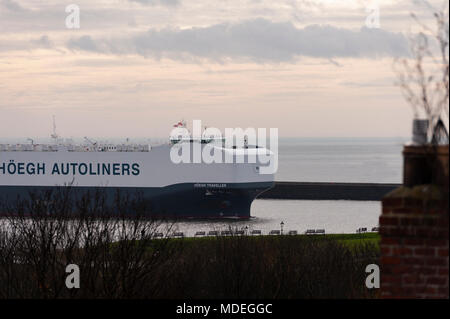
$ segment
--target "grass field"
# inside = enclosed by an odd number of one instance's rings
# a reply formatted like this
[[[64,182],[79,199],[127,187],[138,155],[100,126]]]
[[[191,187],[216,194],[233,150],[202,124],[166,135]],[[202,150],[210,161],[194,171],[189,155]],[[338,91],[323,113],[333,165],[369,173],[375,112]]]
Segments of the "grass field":
[[[246,236],[256,241],[262,238],[282,238],[303,239],[326,240],[335,240],[338,242],[352,246],[364,243],[370,243],[378,246],[380,238],[379,234],[374,232],[369,233],[351,234],[336,234],[314,235],[306,235],[302,234],[298,235],[273,236],[269,235],[259,236]],[[203,237],[188,237],[181,239],[173,238],[173,240],[182,240],[186,242],[199,242],[205,241],[205,242],[213,240],[217,238],[213,236],[205,236]],[[237,236],[218,236],[224,238],[232,238]]]

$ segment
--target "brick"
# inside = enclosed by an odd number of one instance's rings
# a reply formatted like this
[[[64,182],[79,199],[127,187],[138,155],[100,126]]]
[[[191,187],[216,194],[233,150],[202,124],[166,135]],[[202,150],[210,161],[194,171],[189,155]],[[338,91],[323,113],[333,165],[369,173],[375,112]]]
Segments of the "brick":
[[[380,226],[383,225],[398,225],[398,223],[399,219],[396,217],[385,216],[381,216],[379,219],[379,222]]]
[[[437,255],[437,256],[442,257],[449,257],[449,249],[447,248],[445,249],[439,249]]]
[[[436,227],[420,227],[416,228],[416,234],[418,237],[427,238],[435,238],[437,239],[442,238],[444,237],[446,232],[448,233],[448,230],[440,230]]]
[[[403,207],[408,208],[408,207],[412,207],[414,209],[419,209],[423,210],[423,209],[425,202],[424,200],[416,198],[405,197],[403,200]]]
[[[439,200],[434,200],[430,199],[424,202],[424,208],[427,212],[431,210],[434,212],[443,213],[445,213],[447,204],[445,201]]]
[[[438,293],[444,297],[447,297],[448,299],[449,294],[449,290],[447,285],[446,289],[445,287],[439,287],[438,289]]]
[[[447,268],[439,268],[438,273],[440,275],[447,276],[448,278],[449,274],[449,269]]]
[[[396,265],[396,266],[391,268],[391,273],[394,274],[400,274],[398,275],[410,273],[412,272],[412,266],[408,265]]]
[[[401,259],[397,257],[387,256],[382,256],[381,259],[381,263],[385,265],[396,265],[401,264]]]
[[[418,248],[414,249],[414,255],[417,256],[435,256],[435,253],[436,249],[432,248]]]
[[[438,218],[423,218],[421,221],[421,223],[422,225],[430,227],[438,225],[440,221],[439,220]]]
[[[386,286],[388,284],[397,284],[401,283],[401,277],[397,275],[395,275],[383,274],[380,279],[380,283],[382,286]]]
[[[419,218],[413,218],[404,217],[400,218],[400,225],[403,226],[419,225],[421,221]]]
[[[383,236],[384,234],[384,237],[388,237],[391,236],[391,227],[383,225],[380,225],[379,232],[379,234]]]
[[[384,246],[380,247],[381,256],[382,255],[387,256],[391,255],[391,253],[392,251],[390,246]]]
[[[427,284],[434,285],[445,285],[447,281],[447,279],[443,277],[431,277],[427,278]]]
[[[393,294],[395,296],[399,296],[403,295],[403,288],[399,286],[392,286],[391,285],[390,290]]]
[[[423,276],[417,275],[404,275],[402,279],[404,284],[424,284],[425,282],[425,280]]]
[[[440,239],[427,239],[425,242],[426,245],[433,246],[446,246],[448,249],[448,240]]]
[[[448,260],[447,260],[443,258],[430,258],[426,260],[426,265],[435,266],[446,266],[448,264]]]
[[[437,268],[427,266],[429,267],[421,267],[415,270],[417,271],[414,271],[418,274],[429,275],[435,275],[437,272]]]
[[[404,247],[394,247],[393,249],[393,253],[394,255],[398,255],[407,256],[412,255],[413,251],[411,248],[406,247],[402,246]]]
[[[404,245],[422,245],[426,242],[425,241],[424,239],[416,238],[407,238],[409,239],[405,239],[404,243],[406,244]]]
[[[432,230],[428,228],[422,227],[417,227],[416,229],[415,227],[417,237],[425,238],[429,238],[432,237]]]
[[[389,291],[383,290],[381,293],[381,298],[382,298],[385,299],[383,298],[391,299],[393,298],[392,293]]]
[[[435,295],[437,293],[437,289],[438,288],[434,287],[427,286],[422,289],[418,290],[426,296],[433,295]]]
[[[410,286],[408,287],[404,287],[404,293],[408,295],[411,295],[416,293],[416,287],[414,286]]]
[[[415,235],[415,229],[402,228],[398,227],[388,226],[383,226],[385,227],[380,227],[380,234],[383,235],[394,236],[399,237],[403,237],[408,236]]]
[[[399,207],[403,206],[403,198],[396,197],[394,198],[390,197],[386,197],[382,199],[382,203],[383,207],[387,207],[392,208]]]
[[[402,208],[398,207],[400,208],[391,208],[390,211],[390,215],[404,215],[404,217],[408,216],[412,216],[415,214],[415,210],[411,208],[407,208],[401,207]]]
[[[403,261],[404,263],[412,265],[425,265],[425,260],[423,258],[413,257],[406,257],[408,258],[404,258]]]
[[[448,238],[449,236],[449,232],[448,227],[447,225],[447,229],[437,232],[436,237],[441,238]]]
[[[382,245],[398,245],[402,244],[403,240],[401,238],[391,237],[382,237],[380,243]]]

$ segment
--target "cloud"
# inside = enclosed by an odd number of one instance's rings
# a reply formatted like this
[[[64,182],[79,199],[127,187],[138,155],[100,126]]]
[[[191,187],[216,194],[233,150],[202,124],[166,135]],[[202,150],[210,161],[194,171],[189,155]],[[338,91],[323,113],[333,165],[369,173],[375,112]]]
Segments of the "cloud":
[[[317,57],[329,59],[344,57],[366,57],[373,58],[387,56],[404,56],[408,54],[408,40],[403,34],[377,29],[362,28],[358,30],[352,30],[326,25],[312,25],[302,28],[296,28],[291,22],[279,23],[260,18],[232,24],[228,23],[217,24],[205,27],[151,29],[144,33],[135,34],[126,38],[104,39],[94,39],[87,35],[69,41],[67,46],[71,49],[97,52],[108,54],[137,54],[147,57],[159,58],[163,57],[179,60],[203,59],[220,61],[229,59],[236,60],[250,60],[256,62],[286,62],[295,60],[299,56]]]
[[[100,52],[103,50],[100,50],[99,46],[97,46],[93,39],[88,35],[85,35],[78,38],[71,39],[67,44],[68,49],[79,50],[96,52]]]
[[[55,48],[54,44],[47,35],[43,35],[38,38],[26,38],[18,39],[14,38],[6,39],[0,39],[0,52],[15,51],[26,51],[36,49],[51,49]]]
[[[53,43],[52,42],[47,35],[44,35],[39,38],[31,41],[34,46],[41,48],[46,48],[48,49],[53,47]]]
[[[0,0],[0,7],[2,7],[9,11],[14,12],[22,12],[26,11],[20,4],[12,0]]]
[[[143,5],[156,6],[156,5],[171,6],[176,6],[180,4],[180,0],[128,0],[131,2],[135,2],[139,3]]]

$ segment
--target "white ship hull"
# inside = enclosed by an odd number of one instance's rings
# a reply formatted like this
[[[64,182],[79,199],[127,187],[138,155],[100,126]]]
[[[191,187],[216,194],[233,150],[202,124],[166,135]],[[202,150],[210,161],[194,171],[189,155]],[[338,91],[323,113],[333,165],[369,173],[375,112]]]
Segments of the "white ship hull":
[[[100,190],[111,200],[118,191],[124,194],[138,194],[148,206],[147,215],[161,217],[235,217],[250,218],[250,204],[256,196],[273,185],[273,174],[260,174],[259,169],[262,163],[236,163],[237,158],[252,152],[266,152],[266,149],[229,149],[224,152],[232,152],[234,163],[174,163],[169,156],[172,145],[161,145],[144,152],[109,152],[105,151],[83,152],[62,150],[56,151],[0,151],[0,200],[4,202],[18,197],[25,198],[32,193],[60,189],[69,188],[80,194],[93,190]],[[202,149],[214,146],[202,145]]]

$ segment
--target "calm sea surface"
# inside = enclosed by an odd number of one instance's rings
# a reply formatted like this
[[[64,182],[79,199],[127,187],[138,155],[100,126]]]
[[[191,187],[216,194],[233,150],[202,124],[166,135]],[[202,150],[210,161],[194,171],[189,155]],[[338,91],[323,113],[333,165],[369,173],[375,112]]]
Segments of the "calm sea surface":
[[[385,183],[400,183],[402,176],[402,146],[407,140],[403,138],[282,138],[279,142],[279,168],[275,179],[279,181],[331,182],[362,182]],[[358,227],[372,228],[378,225],[378,220],[381,210],[380,202],[362,201],[323,201],[289,200],[254,200],[251,209],[252,220],[244,221],[189,221],[177,223],[174,227],[189,236],[194,235],[196,231],[227,230],[230,226],[234,229],[258,229],[266,233],[273,229],[281,229],[280,223],[284,222],[284,231],[296,230],[300,233],[308,229],[325,229],[327,233],[354,233]],[[155,140],[136,139],[131,141],[142,143],[147,142],[165,142],[161,139]],[[109,139],[115,142],[124,142],[116,139]],[[1,140],[4,144],[10,141]]]
[[[173,225],[173,231],[182,231],[187,236],[192,236],[198,231],[204,231],[217,230],[219,231],[232,229],[245,230],[246,226],[250,230],[262,230],[263,234],[268,234],[272,230],[281,230],[281,222],[285,223],[282,229],[286,232],[290,230],[295,230],[299,233],[303,233],[308,229],[325,229],[327,233],[354,233],[359,227],[366,227],[369,229],[378,225],[378,220],[381,209],[381,203],[373,201],[323,201],[301,200],[269,200],[263,199],[253,201],[251,211],[252,219],[243,221],[196,221],[178,222]]]
[[[358,138],[354,139],[340,138],[313,138],[307,139],[287,138],[279,140],[279,168],[275,180],[282,181],[327,182],[362,182],[385,183],[400,183],[402,176],[402,147],[406,140],[401,138]]]

